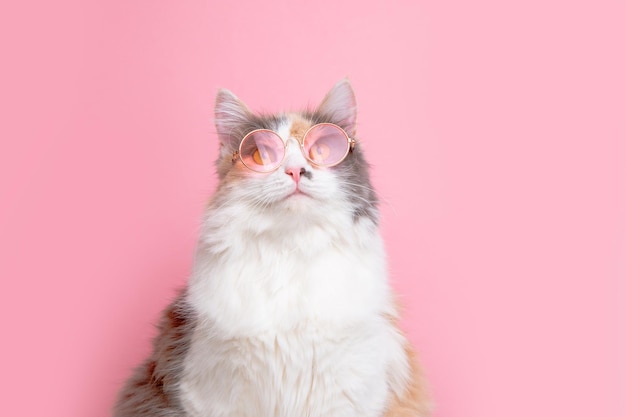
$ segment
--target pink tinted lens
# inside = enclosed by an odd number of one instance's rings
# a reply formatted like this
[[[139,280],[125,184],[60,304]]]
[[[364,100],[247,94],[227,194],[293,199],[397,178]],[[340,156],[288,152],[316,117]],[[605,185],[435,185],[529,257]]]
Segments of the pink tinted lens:
[[[344,159],[349,150],[349,140],[347,134],[338,126],[331,124],[319,124],[314,126],[306,133],[303,144],[307,158],[316,165],[327,166],[336,165]]]
[[[245,136],[240,145],[240,156],[243,163],[252,170],[259,172],[268,172],[274,170],[279,166],[283,159],[285,150],[283,141],[275,132],[263,129],[264,130],[256,130],[251,132]]]

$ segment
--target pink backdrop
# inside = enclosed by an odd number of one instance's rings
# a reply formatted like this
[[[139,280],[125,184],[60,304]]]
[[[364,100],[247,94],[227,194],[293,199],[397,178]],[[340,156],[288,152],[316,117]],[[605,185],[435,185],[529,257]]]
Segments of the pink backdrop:
[[[281,110],[317,103],[337,80],[349,75],[360,103],[360,136],[373,167],[374,181],[382,197],[383,231],[387,241],[393,282],[406,306],[404,326],[421,353],[437,404],[437,417],[624,416],[624,335],[626,256],[626,121],[625,6],[620,1],[400,1],[234,2],[132,0],[5,2],[0,13],[0,139],[0,261],[2,323],[0,413],[5,416],[106,417],[122,382],[147,351],[158,314],[188,275],[202,208],[215,185],[213,162],[217,148],[211,109],[217,87],[229,87],[257,110]]]

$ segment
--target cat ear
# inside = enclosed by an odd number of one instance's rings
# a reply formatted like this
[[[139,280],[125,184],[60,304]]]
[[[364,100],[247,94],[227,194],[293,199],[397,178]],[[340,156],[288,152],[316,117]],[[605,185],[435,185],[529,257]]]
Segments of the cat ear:
[[[215,124],[221,146],[228,152],[234,150],[239,139],[237,136],[238,132],[238,127],[245,123],[249,118],[251,113],[247,106],[231,92],[225,89],[220,89],[217,94],[215,108]]]
[[[354,136],[356,129],[356,118],[357,108],[355,95],[349,80],[346,78],[337,83],[327,94],[322,102],[317,108],[317,112],[324,116],[343,128],[349,136]]]

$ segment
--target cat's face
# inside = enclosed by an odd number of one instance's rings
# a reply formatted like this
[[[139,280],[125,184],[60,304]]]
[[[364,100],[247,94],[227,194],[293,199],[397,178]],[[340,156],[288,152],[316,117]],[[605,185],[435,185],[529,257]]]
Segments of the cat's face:
[[[243,202],[252,210],[271,210],[289,216],[293,214],[324,217],[338,211],[351,215],[354,221],[364,216],[373,221],[377,221],[376,197],[370,185],[367,166],[357,143],[353,150],[348,151],[344,159],[332,166],[321,166],[312,162],[308,149],[302,146],[305,135],[312,127],[321,123],[331,123],[340,127],[350,139],[354,141],[356,113],[356,105],[353,92],[349,82],[344,80],[339,83],[329,92],[320,106],[314,112],[290,113],[275,115],[255,115],[233,94],[225,90],[219,92],[216,104],[216,125],[220,141],[220,157],[218,161],[218,171],[220,178],[220,188],[225,198]],[[284,151],[284,156],[270,172],[256,172],[253,159],[246,167],[238,153],[243,137],[257,129],[267,129],[280,145],[280,151]]]

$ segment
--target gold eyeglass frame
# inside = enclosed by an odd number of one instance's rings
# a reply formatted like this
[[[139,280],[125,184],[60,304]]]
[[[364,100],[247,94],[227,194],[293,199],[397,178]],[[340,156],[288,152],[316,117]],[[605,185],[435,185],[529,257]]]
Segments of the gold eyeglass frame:
[[[309,162],[315,166],[324,167],[330,167],[335,166],[343,162],[349,153],[352,152],[356,144],[356,140],[350,137],[344,129],[337,125],[332,123],[319,123],[312,126],[306,131],[302,137],[302,140],[297,140],[300,146],[300,149],[303,155]],[[238,158],[245,167],[255,172],[264,173],[269,173],[275,171],[280,168],[287,154],[286,150],[290,143],[284,143],[278,133],[270,129],[256,129],[249,132],[242,138],[237,151],[233,152],[232,161],[235,164]],[[304,139],[311,130],[320,126],[331,126],[337,128],[344,136],[348,144],[349,145],[344,154],[337,162],[330,164],[321,164],[314,161],[307,155],[304,146]],[[266,132],[270,132],[280,138],[284,149],[282,157],[275,167],[266,171],[261,171],[248,166],[241,156],[242,146],[247,138],[253,134],[261,131]]]

